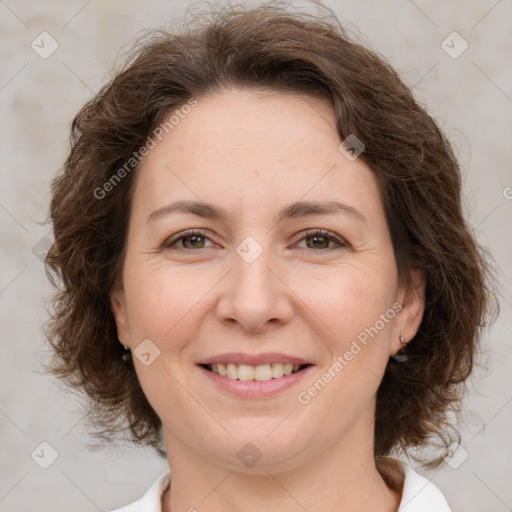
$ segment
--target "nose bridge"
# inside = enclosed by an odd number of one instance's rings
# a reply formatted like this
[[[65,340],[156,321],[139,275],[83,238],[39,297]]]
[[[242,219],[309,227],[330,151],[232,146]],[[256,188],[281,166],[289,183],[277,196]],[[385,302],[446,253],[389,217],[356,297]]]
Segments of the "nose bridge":
[[[235,288],[239,294],[243,294],[247,296],[253,295],[252,299],[268,299],[273,295],[272,290],[274,286],[273,280],[275,277],[270,270],[272,266],[272,259],[271,249],[267,247],[258,254],[255,248],[249,244],[245,243],[237,248],[237,255],[234,262],[234,270]]]
[[[265,247],[261,236],[257,241],[255,237],[247,237],[236,247],[236,252],[233,256],[233,268],[219,304],[218,313],[222,320],[235,320],[249,330],[256,330],[264,328],[272,320],[287,321],[291,314],[291,308],[285,293],[286,287],[275,274],[274,268],[278,266],[274,253],[269,246],[269,237],[266,237]]]
[[[236,303],[244,307],[250,307],[254,310],[259,310],[263,311],[272,308],[272,303],[276,298],[277,292],[274,281],[275,277],[270,270],[272,263],[272,251],[268,243],[264,247],[252,237],[248,237],[236,249],[237,254],[234,263],[234,290],[236,297]]]

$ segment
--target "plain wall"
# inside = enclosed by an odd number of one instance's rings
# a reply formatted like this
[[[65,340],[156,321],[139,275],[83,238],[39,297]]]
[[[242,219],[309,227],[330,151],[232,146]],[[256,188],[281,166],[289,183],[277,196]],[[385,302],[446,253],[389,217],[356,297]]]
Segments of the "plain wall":
[[[1,250],[0,283],[1,322],[0,451],[0,510],[12,512],[53,512],[109,510],[138,498],[168,465],[153,450],[124,446],[97,453],[85,449],[86,434],[77,398],[61,389],[56,380],[43,372],[42,363],[47,357],[42,327],[47,317],[45,306],[51,292],[40,256],[51,233],[44,223],[50,198],[49,184],[67,155],[70,122],[80,107],[104,82],[120,49],[141,29],[162,27],[182,14],[190,2],[162,0],[128,1],[21,1],[7,0],[0,2],[0,131],[1,167],[0,196]],[[447,464],[433,472],[419,470],[444,492],[454,512],[500,512],[512,509],[512,371],[511,318],[512,246],[510,232],[512,217],[511,125],[512,103],[511,37],[512,7],[510,0],[426,2],[418,0],[350,1],[325,1],[351,30],[357,27],[363,40],[390,60],[434,117],[440,121],[454,145],[463,167],[466,215],[480,242],[489,248],[495,259],[501,294],[501,315],[484,337],[486,369],[477,369],[472,377],[461,432],[467,459],[456,469]],[[30,45],[45,30],[58,42],[58,50],[43,60]],[[455,30],[470,45],[457,59],[447,54],[441,44]],[[41,452],[40,442],[48,442],[58,452],[58,459],[45,471],[30,456]],[[453,53],[461,49],[462,40],[447,39]],[[48,39],[39,51],[51,49]]]

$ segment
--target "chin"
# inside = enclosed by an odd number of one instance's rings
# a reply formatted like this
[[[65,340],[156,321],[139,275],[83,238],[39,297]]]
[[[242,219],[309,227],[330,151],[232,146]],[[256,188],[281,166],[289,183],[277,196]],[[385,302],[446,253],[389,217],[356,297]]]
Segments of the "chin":
[[[243,425],[238,421],[236,430],[230,430],[234,437],[218,439],[211,444],[208,450],[214,458],[225,461],[231,470],[246,472],[253,474],[264,474],[268,471],[286,470],[300,463],[298,459],[304,456],[306,446],[311,446],[312,440],[301,439],[301,435],[298,430],[290,430],[289,426],[280,430],[279,424],[286,415],[279,418],[266,419],[266,421],[257,420],[257,424],[246,420]]]

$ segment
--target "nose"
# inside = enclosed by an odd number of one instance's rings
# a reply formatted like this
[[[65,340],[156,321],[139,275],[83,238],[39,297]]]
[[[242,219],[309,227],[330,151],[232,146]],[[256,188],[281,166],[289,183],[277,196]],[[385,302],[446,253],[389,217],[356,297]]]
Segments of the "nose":
[[[291,320],[293,313],[292,299],[293,294],[278,271],[278,266],[267,249],[256,260],[249,263],[237,254],[234,255],[233,268],[224,279],[221,297],[217,305],[217,318],[224,323],[238,324],[247,331],[264,333],[283,325]]]

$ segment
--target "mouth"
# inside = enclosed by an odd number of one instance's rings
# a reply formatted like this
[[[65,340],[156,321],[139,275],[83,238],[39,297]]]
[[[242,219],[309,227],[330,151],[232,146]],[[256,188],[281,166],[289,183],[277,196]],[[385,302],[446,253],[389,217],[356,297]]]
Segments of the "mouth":
[[[197,364],[198,368],[214,387],[224,393],[241,398],[267,398],[278,395],[285,390],[291,388],[304,379],[313,369],[315,365],[306,360],[280,353],[270,353],[254,355],[239,353],[226,353],[212,357]]]
[[[274,362],[253,366],[255,365],[228,363],[217,363],[201,364],[200,366],[208,371],[228,379],[243,381],[254,381],[263,382],[281,378],[301,372],[311,365],[309,364],[298,364],[278,362]]]

